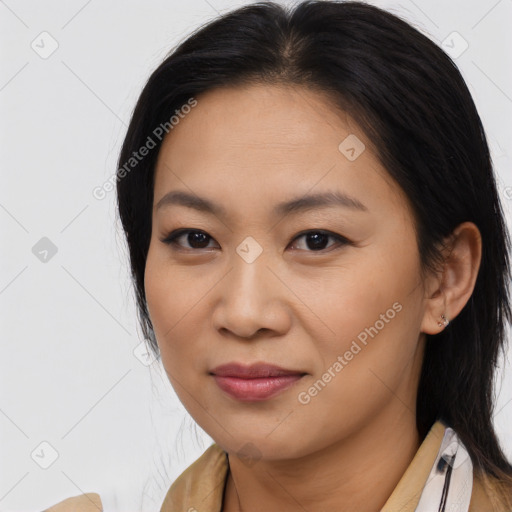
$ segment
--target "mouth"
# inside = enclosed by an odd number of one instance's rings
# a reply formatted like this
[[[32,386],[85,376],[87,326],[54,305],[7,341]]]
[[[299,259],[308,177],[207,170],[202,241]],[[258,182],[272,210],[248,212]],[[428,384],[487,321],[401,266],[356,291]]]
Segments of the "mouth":
[[[218,366],[210,372],[220,389],[237,400],[250,402],[267,400],[279,394],[292,386],[307,373],[297,370],[286,369],[273,365],[265,363],[259,363],[248,366],[237,363],[231,363],[224,365]]]

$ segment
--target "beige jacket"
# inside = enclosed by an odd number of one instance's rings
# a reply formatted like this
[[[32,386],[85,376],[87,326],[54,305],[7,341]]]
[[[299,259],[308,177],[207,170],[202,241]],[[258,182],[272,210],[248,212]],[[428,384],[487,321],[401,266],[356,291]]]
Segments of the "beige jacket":
[[[212,512],[222,512],[222,503],[224,488],[229,468],[227,455],[215,442],[192,464],[177,478],[168,491],[159,512],[185,512],[189,511]],[[415,456],[383,508],[380,512],[414,512],[424,486],[437,455],[444,434],[445,426],[440,422],[435,422]],[[485,483],[475,476],[469,512],[512,512],[496,496],[489,481]],[[90,493],[67,499],[43,512],[103,512],[99,494]]]

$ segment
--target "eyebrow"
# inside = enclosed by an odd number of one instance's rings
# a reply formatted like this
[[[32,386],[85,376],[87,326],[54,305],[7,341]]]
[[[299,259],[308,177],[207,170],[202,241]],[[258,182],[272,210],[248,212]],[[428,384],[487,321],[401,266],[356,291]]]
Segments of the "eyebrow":
[[[273,210],[274,215],[286,215],[318,208],[327,207],[343,207],[367,212],[368,208],[357,199],[344,193],[337,191],[326,192],[307,195],[283,202],[277,204]],[[184,191],[171,191],[164,195],[155,206],[155,211],[170,205],[180,205],[189,208],[208,213],[221,217],[227,217],[227,212],[224,207],[209,200]]]

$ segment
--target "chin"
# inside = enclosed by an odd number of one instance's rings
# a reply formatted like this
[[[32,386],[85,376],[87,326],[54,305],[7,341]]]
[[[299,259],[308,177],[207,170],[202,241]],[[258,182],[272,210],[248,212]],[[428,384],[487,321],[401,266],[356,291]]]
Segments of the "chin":
[[[294,459],[309,454],[308,450],[304,445],[302,436],[298,433],[295,435],[288,434],[285,436],[269,436],[267,432],[258,433],[254,432],[247,432],[243,437],[225,435],[220,439],[214,439],[217,444],[232,457],[237,457],[248,466],[251,466],[262,460],[269,461],[273,461]]]

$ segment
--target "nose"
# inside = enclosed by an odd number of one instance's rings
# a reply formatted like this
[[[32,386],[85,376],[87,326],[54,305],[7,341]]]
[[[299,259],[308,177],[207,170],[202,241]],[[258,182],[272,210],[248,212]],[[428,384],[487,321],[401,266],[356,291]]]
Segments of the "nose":
[[[291,310],[288,303],[290,292],[276,276],[276,271],[263,253],[253,261],[246,260],[237,253],[232,256],[230,270],[215,289],[217,295],[214,302],[213,325],[219,331],[229,332],[235,337],[254,340],[263,331],[267,337],[278,336],[287,332],[291,324]]]

